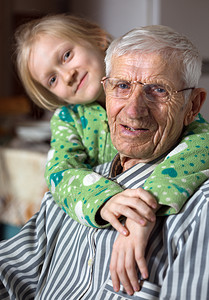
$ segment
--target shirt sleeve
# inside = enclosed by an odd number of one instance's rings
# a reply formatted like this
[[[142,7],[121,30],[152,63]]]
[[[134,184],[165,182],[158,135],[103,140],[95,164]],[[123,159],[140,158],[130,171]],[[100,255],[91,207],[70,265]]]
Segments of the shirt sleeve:
[[[167,156],[164,161],[157,166],[151,175],[146,181],[144,185],[144,189],[150,191],[157,199],[162,206],[157,213],[159,215],[164,215],[175,214],[179,212],[185,203],[197,189],[209,176],[209,123],[205,121],[201,115],[198,115],[198,118],[192,123],[188,127],[179,145],[171,152]]]
[[[209,213],[208,192],[208,186],[203,186],[198,192],[191,202],[193,202],[189,209],[182,211],[182,215],[179,219],[172,218],[173,222],[169,223],[169,217],[166,223],[167,228],[164,227],[164,233],[166,237],[164,241],[167,254],[164,258],[164,262],[166,266],[166,270],[162,282],[161,291],[159,299],[173,299],[177,300],[194,299],[208,299],[208,290],[209,274],[208,270],[209,260]],[[173,235],[172,232],[176,231]]]
[[[96,112],[92,112],[92,117],[89,113],[87,121],[86,110],[82,111],[82,106],[74,106],[73,108],[65,107],[57,110],[52,118],[51,123],[52,138],[51,139],[51,148],[48,154],[48,158],[46,166],[45,176],[47,184],[57,204],[70,216],[78,222],[84,225],[94,227],[104,227],[97,224],[95,216],[99,208],[110,198],[123,190],[118,184],[92,171],[93,166],[97,164],[110,161],[116,153],[116,150],[111,143],[109,131],[105,125],[106,112],[101,111],[97,114],[97,118],[102,118],[98,122],[94,121]],[[99,159],[101,151],[103,155],[101,159]],[[91,135],[92,128],[94,129]]]

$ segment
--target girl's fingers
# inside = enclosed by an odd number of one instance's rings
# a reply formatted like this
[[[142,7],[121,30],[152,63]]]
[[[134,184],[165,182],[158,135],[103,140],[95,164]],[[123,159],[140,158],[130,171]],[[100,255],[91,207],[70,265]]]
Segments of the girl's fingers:
[[[124,251],[120,251],[118,252],[117,253],[117,263],[115,267],[116,267],[116,272],[119,280],[123,286],[123,287],[129,295],[132,295],[134,291],[131,284],[127,273],[127,269],[125,264],[126,262],[126,253]]]
[[[110,265],[110,272],[113,285],[113,288],[115,292],[118,292],[120,289],[120,281],[116,271],[117,265],[117,253],[113,251],[112,253]]]
[[[138,199],[134,198],[132,199],[123,205],[118,205],[117,209],[117,213],[118,215],[122,215],[126,217],[131,219],[137,223],[145,225],[145,219],[147,219],[149,221],[153,222],[157,219],[156,218],[155,214],[151,208],[146,205],[143,201],[138,201]]]
[[[134,249],[130,248],[129,248],[126,254],[125,263],[126,270],[127,274],[129,280],[127,283],[122,283],[124,284],[128,284],[129,281],[131,285],[131,286],[135,292],[140,290],[139,281],[138,283],[138,278],[136,270],[136,264],[134,254]]]
[[[128,229],[122,225],[116,216],[112,213],[108,213],[107,215],[106,213],[106,216],[105,220],[111,224],[117,231],[125,236],[127,236],[129,233]]]
[[[120,282],[123,286],[123,287],[128,294],[131,295],[136,291],[139,291],[140,289],[138,278],[136,270],[136,264],[134,254],[134,249],[131,247],[126,250],[125,250],[122,245],[122,248],[120,248],[119,244],[114,247],[113,248],[110,266],[111,280],[112,278],[113,287],[116,292],[118,292],[120,288]]]
[[[138,213],[131,209],[127,207],[125,207],[125,211],[121,210],[119,211],[121,212],[116,215],[109,211],[106,211],[103,217],[106,221],[110,223],[118,232],[126,236],[130,233],[129,232],[127,228],[123,226],[119,220],[118,221],[118,217],[122,215],[126,217],[127,218],[131,219],[135,222],[143,226],[144,226],[147,224],[147,220],[140,216]],[[154,216],[155,218],[155,215]]]
[[[135,190],[137,191],[139,198],[140,198],[149,206],[153,209],[157,209],[158,203],[154,196],[150,193],[142,188],[139,188]]]
[[[131,198],[136,198],[143,202],[147,205],[153,209],[156,209],[158,205],[157,201],[153,195],[149,192],[145,190],[142,188],[138,188],[136,189],[126,189],[123,193],[122,191],[124,197]]]
[[[136,258],[137,265],[141,274],[141,275],[143,279],[147,279],[148,277],[148,271],[146,261],[144,257],[143,256],[139,259]]]
[[[113,216],[117,218],[117,220],[120,216],[124,216],[131,219],[137,223],[144,225],[146,224],[146,220],[153,222],[157,219],[156,218],[154,211],[149,207],[142,201],[141,201],[136,198],[132,198],[130,199],[124,199],[124,200],[123,204],[119,203],[108,203],[102,208],[100,213],[102,218],[105,220],[109,222],[115,227],[112,222],[113,220],[114,222]]]

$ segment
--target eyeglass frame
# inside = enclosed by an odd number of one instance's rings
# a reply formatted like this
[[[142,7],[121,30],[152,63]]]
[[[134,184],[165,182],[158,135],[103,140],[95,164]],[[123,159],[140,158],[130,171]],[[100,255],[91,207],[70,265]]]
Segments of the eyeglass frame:
[[[149,83],[143,83],[139,81],[131,81],[123,79],[122,79],[115,77],[110,77],[109,76],[102,78],[101,83],[102,84],[105,92],[105,84],[106,80],[111,79],[117,79],[122,81],[127,82],[130,84],[131,84],[131,91],[129,95],[126,96],[128,97],[121,97],[123,99],[129,99],[134,91],[136,89],[132,87],[134,86],[133,85],[139,84],[143,86],[150,85],[152,85],[152,83],[148,84]],[[192,89],[192,90],[196,88],[194,87],[187,87],[189,88],[185,88],[178,90],[172,90],[172,93],[171,93],[166,89],[169,95],[169,99],[165,101],[158,101],[161,103],[165,103],[169,101],[170,101],[172,95],[181,92]],[[151,100],[145,95],[146,99],[151,102],[154,103],[158,103]],[[119,97],[115,97],[118,99],[121,98]]]

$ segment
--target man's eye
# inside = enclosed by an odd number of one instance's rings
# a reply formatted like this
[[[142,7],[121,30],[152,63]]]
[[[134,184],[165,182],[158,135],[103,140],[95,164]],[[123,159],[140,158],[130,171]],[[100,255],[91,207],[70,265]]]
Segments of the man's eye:
[[[167,91],[163,86],[151,84],[150,85],[146,85],[146,92],[151,93],[158,96],[165,96],[167,95]]]
[[[155,91],[160,94],[165,93],[166,93],[166,90],[162,87],[157,87],[156,86]]]
[[[70,50],[66,52],[63,57],[63,61],[65,62],[69,59],[71,52]]]
[[[116,88],[124,90],[130,89],[130,83],[128,82],[119,82],[116,84]]]

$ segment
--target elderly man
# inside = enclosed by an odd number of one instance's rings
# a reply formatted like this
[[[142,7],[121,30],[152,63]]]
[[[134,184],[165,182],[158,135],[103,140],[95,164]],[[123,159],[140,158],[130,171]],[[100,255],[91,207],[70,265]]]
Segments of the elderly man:
[[[177,216],[159,217],[149,239],[146,256],[149,272],[149,279],[140,282],[141,290],[129,296],[122,288],[117,292],[114,291],[109,271],[109,267],[113,244],[117,237],[116,231],[112,228],[101,229],[89,228],[75,222],[56,205],[50,193],[45,194],[40,211],[28,222],[17,236],[0,244],[0,291],[1,299],[68,299],[72,300],[83,299],[179,299],[208,299],[209,267],[209,212],[207,198],[209,191],[209,182],[205,182],[190,199]],[[206,94],[204,89],[196,88],[200,74],[199,60],[194,52],[189,61],[182,61],[181,48],[193,51],[190,43],[180,35],[165,27],[152,26],[134,30],[112,44],[108,51],[106,60],[107,76],[103,81],[107,99],[107,108],[112,140],[119,153],[112,163],[101,166],[95,169],[102,174],[110,177],[125,187],[141,186],[157,164],[177,145],[185,127],[193,121],[205,99]],[[137,234],[137,224],[127,218],[126,224],[130,231],[130,236],[123,239],[133,239]],[[125,259],[116,260],[116,265]],[[114,270],[117,278],[117,265]],[[170,43],[176,46],[171,47]]]

